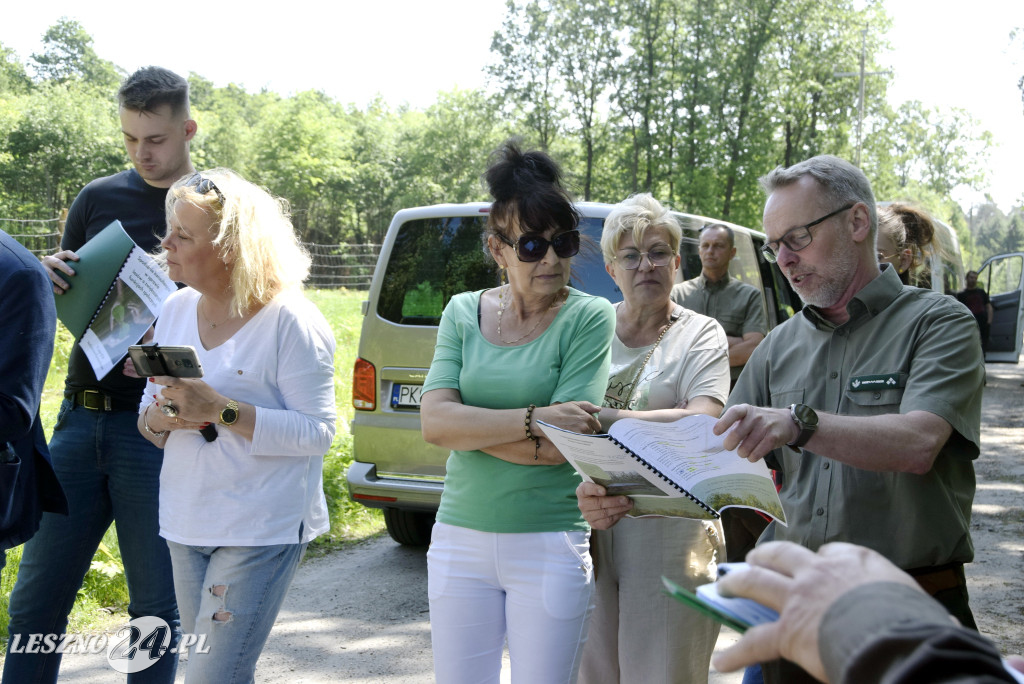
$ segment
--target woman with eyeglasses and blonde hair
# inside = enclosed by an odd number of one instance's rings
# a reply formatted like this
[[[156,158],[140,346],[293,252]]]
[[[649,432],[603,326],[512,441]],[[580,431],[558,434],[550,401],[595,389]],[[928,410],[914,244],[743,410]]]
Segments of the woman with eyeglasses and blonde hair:
[[[161,244],[171,278],[186,285],[165,302],[153,340],[162,345],[193,345],[205,373],[202,378],[153,377],[144,396],[138,422],[140,433],[164,451],[159,508],[160,532],[170,547],[176,593],[183,632],[205,636],[205,649],[190,648],[186,682],[252,682],[257,661],[308,542],[328,529],[329,521],[322,486],[322,462],[336,432],[333,372],[334,338],[326,320],[300,290],[311,261],[298,242],[283,201],[226,169],[216,169],[179,180],[167,193],[168,230]]]
[[[594,528],[591,544],[596,576],[596,603],[579,680],[588,684],[614,684],[644,681],[689,684],[707,681],[710,660],[719,631],[717,622],[665,600],[660,578],[664,575],[691,589],[715,580],[717,563],[725,560],[724,534],[720,522],[668,517],[623,518],[614,524],[606,515],[620,516],[633,506],[627,496],[608,497],[600,485],[582,482],[577,491],[580,508]],[[696,413],[718,418],[729,391],[728,341],[719,322],[681,307],[669,298],[680,261],[681,227],[671,212],[649,194],[638,194],[618,204],[605,220],[601,243],[606,269],[624,296],[617,306],[611,369],[599,418],[604,431],[622,418],[669,422]]]
[[[508,642],[513,680],[540,684],[575,682],[591,603],[593,575],[588,547],[589,530],[572,496],[579,478],[545,436],[540,421],[578,432],[593,433],[601,429],[596,414],[606,384],[614,316],[609,302],[568,287],[571,259],[579,250],[578,214],[562,184],[558,165],[542,151],[525,152],[510,140],[497,153],[485,176],[494,199],[485,232],[485,250],[507,278],[507,284],[481,291],[458,294],[446,305],[439,327],[434,357],[423,389],[421,411],[422,432],[426,441],[450,449],[444,488],[427,558],[432,642],[436,682],[498,682],[504,643]]]

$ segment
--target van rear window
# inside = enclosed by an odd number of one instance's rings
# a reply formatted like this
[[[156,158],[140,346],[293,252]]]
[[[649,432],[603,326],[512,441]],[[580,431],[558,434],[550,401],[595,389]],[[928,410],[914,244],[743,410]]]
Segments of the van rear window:
[[[391,322],[407,325],[437,326],[446,303],[456,294],[493,287],[498,284],[498,270],[493,261],[484,254],[481,236],[486,224],[486,216],[420,218],[405,222],[399,229],[383,275],[377,310],[378,315]],[[580,224],[581,231],[587,237],[579,255],[573,258],[570,285],[582,291],[620,301],[621,295],[605,271],[598,244],[604,220],[584,217]]]

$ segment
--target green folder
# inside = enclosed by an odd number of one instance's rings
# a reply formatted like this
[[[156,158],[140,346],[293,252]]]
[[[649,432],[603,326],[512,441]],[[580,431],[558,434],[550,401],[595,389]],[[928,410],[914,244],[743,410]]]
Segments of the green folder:
[[[76,272],[74,276],[60,275],[70,284],[70,288],[61,295],[54,295],[58,317],[77,340],[85,333],[112,289],[121,270],[136,244],[124,230],[120,221],[115,220],[76,251],[81,260],[67,262]]]

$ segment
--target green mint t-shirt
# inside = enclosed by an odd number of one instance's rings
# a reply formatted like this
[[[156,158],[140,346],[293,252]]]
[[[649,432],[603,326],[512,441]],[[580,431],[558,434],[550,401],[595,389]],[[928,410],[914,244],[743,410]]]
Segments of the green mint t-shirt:
[[[446,307],[440,323],[435,354],[422,391],[445,388],[459,390],[463,404],[492,409],[526,408],[531,403],[541,407],[580,399],[600,405],[608,379],[611,340],[614,333],[615,313],[607,300],[570,289],[568,297],[548,329],[532,342],[515,346],[497,346],[486,339],[480,331],[477,312],[482,291],[455,295]],[[588,528],[578,509],[574,491],[581,480],[570,465],[540,466],[512,464],[479,451],[452,451],[448,460],[445,487],[436,519],[447,524],[488,532],[545,532]]]

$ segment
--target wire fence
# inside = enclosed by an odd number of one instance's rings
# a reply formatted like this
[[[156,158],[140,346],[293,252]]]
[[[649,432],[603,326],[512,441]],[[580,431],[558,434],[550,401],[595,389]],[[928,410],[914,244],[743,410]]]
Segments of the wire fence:
[[[39,258],[57,251],[60,243],[62,227],[60,219],[12,219],[0,218],[0,228],[16,239]]]
[[[307,287],[326,289],[346,288],[351,289],[368,289],[375,269],[380,249],[380,244],[328,244],[302,243],[313,259],[309,276],[306,281]]]
[[[321,289],[368,289],[370,284],[380,250],[380,244],[332,244],[302,243],[312,257],[310,274],[306,281],[306,287]],[[28,220],[0,218],[0,227],[19,241],[36,256],[41,257],[58,251],[62,235],[60,219]]]

